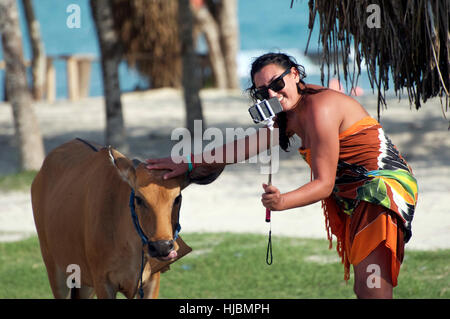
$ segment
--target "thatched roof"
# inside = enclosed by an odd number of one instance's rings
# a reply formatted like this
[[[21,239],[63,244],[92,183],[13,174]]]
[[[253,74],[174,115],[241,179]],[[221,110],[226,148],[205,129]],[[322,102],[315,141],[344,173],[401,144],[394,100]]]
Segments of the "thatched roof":
[[[110,2],[113,8],[115,27],[124,51],[124,55],[128,65],[135,68],[142,75],[146,76],[150,80],[152,89],[165,86],[174,87],[181,87],[181,73],[180,44],[178,32],[178,1],[154,0],[115,0]]]
[[[320,42],[322,49],[322,82],[324,82],[324,64],[328,69],[328,79],[330,79],[330,64],[338,64],[341,58],[344,74],[344,79],[353,85],[360,70],[362,60],[365,60],[372,87],[378,91],[378,113],[381,105],[385,105],[385,92],[389,87],[389,73],[392,77],[394,89],[397,95],[406,89],[410,101],[417,109],[430,98],[440,96],[448,110],[449,102],[450,78],[450,33],[449,29],[450,1],[446,0],[309,0],[310,17],[309,26],[311,32],[317,15],[320,21]],[[352,46],[355,52],[356,69],[350,65],[349,55]]]

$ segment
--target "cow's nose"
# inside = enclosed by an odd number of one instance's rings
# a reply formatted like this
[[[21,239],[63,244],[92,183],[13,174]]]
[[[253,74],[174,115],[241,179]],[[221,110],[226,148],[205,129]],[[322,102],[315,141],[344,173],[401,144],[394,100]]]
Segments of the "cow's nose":
[[[164,257],[168,256],[171,251],[173,250],[174,246],[173,240],[159,240],[161,241],[157,241],[151,242],[149,243],[149,247],[150,255],[153,257]]]

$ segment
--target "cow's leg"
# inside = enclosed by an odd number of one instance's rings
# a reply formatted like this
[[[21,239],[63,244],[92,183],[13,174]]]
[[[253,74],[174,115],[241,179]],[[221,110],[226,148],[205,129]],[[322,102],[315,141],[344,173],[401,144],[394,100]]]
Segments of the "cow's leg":
[[[116,297],[117,292],[116,288],[111,285],[110,283],[105,280],[106,281],[98,281],[94,282],[94,287],[95,293],[98,299],[115,299]]]
[[[94,290],[93,288],[88,286],[82,285],[81,288],[78,289],[74,288],[71,289],[71,293],[70,295],[71,299],[88,299],[92,298],[94,294]]]
[[[79,292],[79,297],[82,299],[88,299],[93,298],[94,294],[95,293],[93,288],[91,287],[82,285]]]
[[[63,271],[55,264],[47,259],[46,262],[46,266],[48,274],[50,284],[53,294],[56,299],[63,299],[68,298],[69,294],[69,289],[66,282],[67,278],[67,274]]]
[[[150,278],[146,281],[145,281],[143,286],[144,292],[144,298],[146,299],[150,299],[148,298],[154,299],[158,298],[159,294],[160,282],[160,272],[150,274]]]
[[[47,248],[48,246],[46,242],[44,234],[39,234],[40,247],[43,260],[47,271],[49,282],[54,298],[59,299],[64,299],[69,297],[69,289],[66,283],[67,273],[58,266],[54,261],[53,257],[49,252]]]

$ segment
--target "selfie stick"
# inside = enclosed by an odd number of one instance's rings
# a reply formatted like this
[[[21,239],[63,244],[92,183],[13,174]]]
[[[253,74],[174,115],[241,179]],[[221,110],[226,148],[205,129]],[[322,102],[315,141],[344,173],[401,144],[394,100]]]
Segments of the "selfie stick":
[[[273,118],[275,115],[270,109],[271,116],[265,119],[262,123],[266,125],[269,129],[269,135],[270,133],[269,140],[269,146],[268,150],[269,154],[269,170],[268,185],[271,186],[272,182],[272,148],[273,140],[272,142],[273,137],[272,136],[274,124]],[[266,208],[266,212],[265,221],[270,223],[271,219],[271,212],[269,208]],[[260,107],[260,100],[257,100],[256,108],[257,108],[260,114],[264,114]]]
[[[274,125],[273,116],[264,121],[263,123],[269,128],[269,146],[268,150],[269,154],[269,168],[268,185],[271,186],[272,184],[272,155],[273,133],[273,127]],[[265,221],[270,224],[269,232],[269,236],[266,255],[266,263],[271,266],[273,259],[272,253],[271,232],[271,210],[268,208],[266,208]]]
[[[262,123],[266,125],[269,130],[269,145],[268,149],[269,161],[269,170],[268,185],[271,186],[272,184],[272,149],[273,139],[274,117],[283,110],[281,105],[276,97],[269,98],[271,99],[260,101],[259,99],[256,104],[249,108],[249,112],[255,123]],[[271,232],[271,212],[269,208],[266,208],[265,222],[270,223],[269,236],[266,257],[266,263],[271,266],[273,259],[272,253]]]
[[[270,123],[268,123],[269,133],[270,134],[269,141],[269,150],[268,148],[269,156],[269,168],[268,185],[271,186],[272,184],[272,142],[273,125],[274,123],[272,119],[270,119]],[[271,222],[271,212],[269,208],[266,208],[266,212],[265,221],[267,222]]]

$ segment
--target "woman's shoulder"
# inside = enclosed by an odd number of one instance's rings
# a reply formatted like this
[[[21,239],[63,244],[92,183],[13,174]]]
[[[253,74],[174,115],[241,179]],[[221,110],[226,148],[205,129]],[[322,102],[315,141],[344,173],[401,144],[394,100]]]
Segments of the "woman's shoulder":
[[[329,88],[318,85],[308,84],[306,88],[311,89],[312,93],[310,93],[305,96],[307,100],[308,100],[312,103],[317,103],[327,101],[335,100],[338,98],[347,98],[349,97],[345,94],[340,92]]]
[[[319,92],[312,94],[307,94],[304,99],[304,103],[309,112],[323,112],[331,109],[335,114],[340,112],[345,113],[352,111],[356,111],[356,109],[364,109],[362,105],[356,100],[350,96],[338,91],[324,87],[316,85],[307,86]]]
[[[353,98],[343,93],[330,89],[326,89],[319,93],[308,95],[305,104],[305,116],[308,120],[313,122],[317,120],[321,121],[326,118],[339,123],[340,131],[344,130],[363,118],[364,118],[370,115],[359,102]]]
[[[325,112],[334,111],[335,113],[336,107],[336,102],[339,94],[343,94],[330,89],[318,86],[317,87],[318,92],[313,94],[308,94],[303,97],[303,104],[304,112],[311,115],[318,114]],[[316,87],[313,88],[316,89]]]

